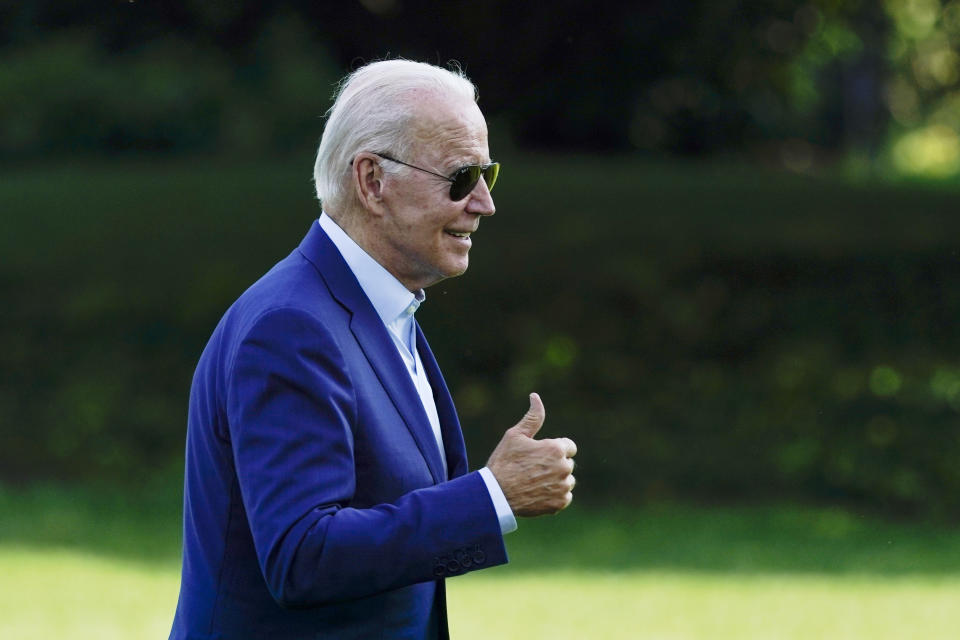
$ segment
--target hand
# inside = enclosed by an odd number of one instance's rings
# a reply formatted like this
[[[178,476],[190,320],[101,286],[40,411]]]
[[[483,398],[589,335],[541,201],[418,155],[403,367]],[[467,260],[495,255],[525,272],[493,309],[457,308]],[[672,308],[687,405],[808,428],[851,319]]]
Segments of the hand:
[[[545,409],[538,394],[530,393],[530,409],[517,424],[506,431],[503,437],[491,455],[486,465],[497,480],[514,514],[520,516],[534,516],[559,512],[571,503],[575,479],[572,474],[577,447],[572,440],[565,438],[533,440],[545,420]]]

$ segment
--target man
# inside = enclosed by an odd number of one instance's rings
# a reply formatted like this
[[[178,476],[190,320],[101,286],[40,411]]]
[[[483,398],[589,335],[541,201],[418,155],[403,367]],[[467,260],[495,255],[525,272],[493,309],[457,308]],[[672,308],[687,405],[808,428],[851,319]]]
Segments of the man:
[[[200,359],[192,386],[187,437],[182,585],[171,638],[447,638],[444,578],[507,562],[502,536],[516,527],[515,517],[558,512],[572,501],[574,444],[569,439],[533,440],[545,416],[539,396],[531,394],[529,412],[505,434],[482,470],[469,474],[459,422],[439,368],[412,314],[424,299],[423,288],[467,270],[469,249],[481,218],[495,214],[490,192],[500,167],[489,160],[486,124],[477,106],[474,87],[463,75],[412,61],[394,60],[365,65],[345,80],[331,110],[317,156],[314,181],[324,210],[298,248],[244,293],[220,321]]]

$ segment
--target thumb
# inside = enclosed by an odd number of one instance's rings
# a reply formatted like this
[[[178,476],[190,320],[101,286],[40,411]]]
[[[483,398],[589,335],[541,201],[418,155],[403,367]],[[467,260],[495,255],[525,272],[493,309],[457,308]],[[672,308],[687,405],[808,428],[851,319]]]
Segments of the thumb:
[[[540,430],[545,418],[545,410],[542,401],[537,393],[531,393],[529,397],[530,406],[527,412],[515,426],[522,434],[532,438]]]

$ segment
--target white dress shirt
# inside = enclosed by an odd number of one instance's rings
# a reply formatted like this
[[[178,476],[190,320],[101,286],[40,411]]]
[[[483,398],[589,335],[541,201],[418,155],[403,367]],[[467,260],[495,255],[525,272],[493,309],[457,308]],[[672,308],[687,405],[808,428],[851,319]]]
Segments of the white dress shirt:
[[[433,392],[425,373],[416,346],[414,314],[425,299],[425,294],[422,289],[412,293],[343,231],[333,219],[323,212],[319,219],[319,224],[337,248],[383,322],[405,364],[420,398],[431,426],[440,454],[445,477],[448,471],[439,418],[433,396]],[[478,470],[485,483],[496,511],[503,535],[517,529],[516,520],[499,484],[489,469],[485,467]]]

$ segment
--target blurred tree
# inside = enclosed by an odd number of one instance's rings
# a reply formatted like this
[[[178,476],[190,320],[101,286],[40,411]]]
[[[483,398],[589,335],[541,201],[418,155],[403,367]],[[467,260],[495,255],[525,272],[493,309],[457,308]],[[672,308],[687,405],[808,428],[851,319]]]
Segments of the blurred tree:
[[[886,101],[894,121],[892,159],[896,168],[902,172],[921,175],[948,176],[960,173],[960,61],[960,2],[953,0],[942,4],[939,0],[887,0],[884,5],[893,27],[888,49],[893,73],[886,86]]]
[[[0,88],[9,99],[0,108],[4,134],[0,150],[7,157],[58,150],[141,148],[179,150],[226,149],[259,153],[315,142],[336,76],[378,56],[399,55],[440,63],[459,59],[481,89],[484,110],[527,148],[678,153],[755,152],[802,171],[819,158],[851,153],[872,161],[885,143],[888,113],[893,113],[897,142],[893,156],[900,168],[931,163],[945,171],[960,161],[960,143],[956,135],[956,42],[960,20],[957,0],[888,0],[883,4],[851,0],[698,0],[601,3],[561,0],[533,11],[507,0],[490,0],[482,9],[466,1],[388,0],[319,3],[313,0],[158,3],[131,1],[82,4],[37,0],[0,3]]]

